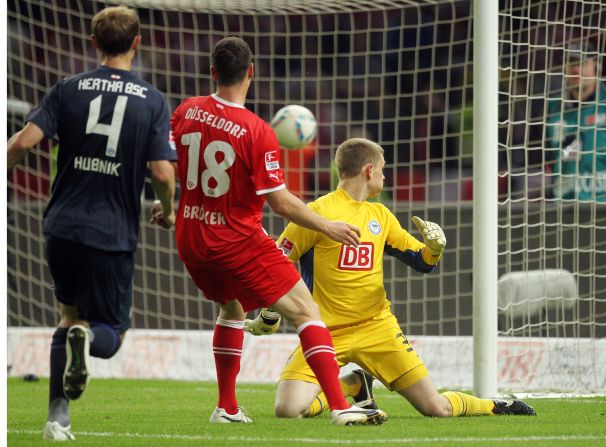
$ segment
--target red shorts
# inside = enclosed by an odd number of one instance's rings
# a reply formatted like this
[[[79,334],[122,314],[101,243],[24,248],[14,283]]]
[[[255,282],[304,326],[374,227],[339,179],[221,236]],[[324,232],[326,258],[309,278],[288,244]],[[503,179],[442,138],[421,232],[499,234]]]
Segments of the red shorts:
[[[202,291],[207,299],[222,304],[232,300],[238,300],[246,312],[262,307],[269,307],[294,287],[301,277],[293,263],[287,258],[270,237],[266,237],[254,250],[238,249],[232,252],[233,256],[223,256],[219,259],[191,262],[183,261],[194,282]]]

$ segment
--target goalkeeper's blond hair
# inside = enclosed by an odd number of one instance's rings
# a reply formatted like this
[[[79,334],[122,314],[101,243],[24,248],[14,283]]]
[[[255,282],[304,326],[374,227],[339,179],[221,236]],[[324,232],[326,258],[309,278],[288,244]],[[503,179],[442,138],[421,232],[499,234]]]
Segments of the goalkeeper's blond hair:
[[[384,152],[383,148],[376,143],[364,138],[351,138],[342,143],[338,148],[336,152],[335,161],[339,179],[351,178],[357,176],[365,165],[370,164],[375,164],[379,162]]]

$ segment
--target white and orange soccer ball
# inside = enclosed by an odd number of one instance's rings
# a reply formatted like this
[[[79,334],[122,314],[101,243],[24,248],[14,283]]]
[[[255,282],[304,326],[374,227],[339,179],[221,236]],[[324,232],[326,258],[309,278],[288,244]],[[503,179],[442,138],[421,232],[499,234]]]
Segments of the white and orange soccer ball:
[[[275,132],[281,146],[287,149],[299,149],[305,147],[315,138],[317,131],[317,125],[315,117],[309,109],[299,105],[289,105],[280,109],[274,116],[270,123]]]

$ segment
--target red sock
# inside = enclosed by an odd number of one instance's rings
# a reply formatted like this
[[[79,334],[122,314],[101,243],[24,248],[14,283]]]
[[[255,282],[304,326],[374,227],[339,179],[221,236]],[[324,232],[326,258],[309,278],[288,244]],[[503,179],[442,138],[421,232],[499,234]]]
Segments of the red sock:
[[[224,409],[228,414],[235,414],[238,410],[235,387],[236,387],[236,379],[240,369],[240,364],[244,334],[243,329],[244,321],[238,321],[224,320],[219,318],[215,327],[213,339],[213,350],[215,362],[218,385],[218,402],[217,406]]]
[[[339,410],[351,407],[343,395],[338,378],[339,368],[336,358],[331,336],[329,332],[321,321],[312,321],[302,325],[297,329],[301,342],[303,352],[307,362],[315,374],[326,397],[331,410]]]

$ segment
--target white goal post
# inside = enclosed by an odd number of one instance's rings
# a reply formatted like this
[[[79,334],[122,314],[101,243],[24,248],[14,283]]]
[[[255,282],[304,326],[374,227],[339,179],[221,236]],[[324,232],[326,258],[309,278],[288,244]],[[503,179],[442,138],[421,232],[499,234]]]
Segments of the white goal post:
[[[332,161],[336,147],[347,137],[366,136],[384,146],[386,161],[386,189],[380,200],[395,212],[403,227],[420,237],[409,219],[415,214],[442,225],[449,243],[437,272],[420,276],[389,257],[385,261],[386,290],[395,314],[441,387],[466,386],[483,396],[508,391],[602,392],[606,387],[606,203],[594,200],[559,199],[554,194],[554,157],[562,148],[548,144],[553,113],[549,108],[551,98],[566,98],[566,53],[571,45],[590,43],[596,50],[597,80],[604,83],[605,18],[601,1],[511,0],[375,0],[205,0],[130,0],[118,3],[135,7],[140,15],[142,42],[133,70],[165,94],[171,111],[187,96],[208,94],[215,88],[209,74],[210,48],[220,38],[235,34],[248,42],[253,51],[256,71],[246,106],[268,121],[284,104],[302,104],[314,112],[319,124],[317,140],[305,149],[283,152],[282,161],[289,188],[307,202],[335,187]],[[14,0],[7,5],[7,41],[8,133],[21,129],[29,106],[39,104],[45,92],[60,79],[97,66],[97,60],[89,41],[91,19],[107,2],[80,0],[46,2]],[[33,150],[8,179],[7,316],[9,330],[55,327],[59,316],[44,258],[41,216],[49,196],[58,141],[50,141]],[[202,299],[178,258],[172,233],[151,227],[143,217],[134,284],[133,329],[173,336],[212,329],[217,316],[216,306]],[[606,112],[599,106],[588,125],[597,136],[606,131]],[[263,218],[269,234],[278,236],[285,221],[268,211]],[[599,146],[589,150],[597,161],[606,149]],[[565,100],[561,110],[576,106]],[[153,200],[148,187],[143,200]]]

